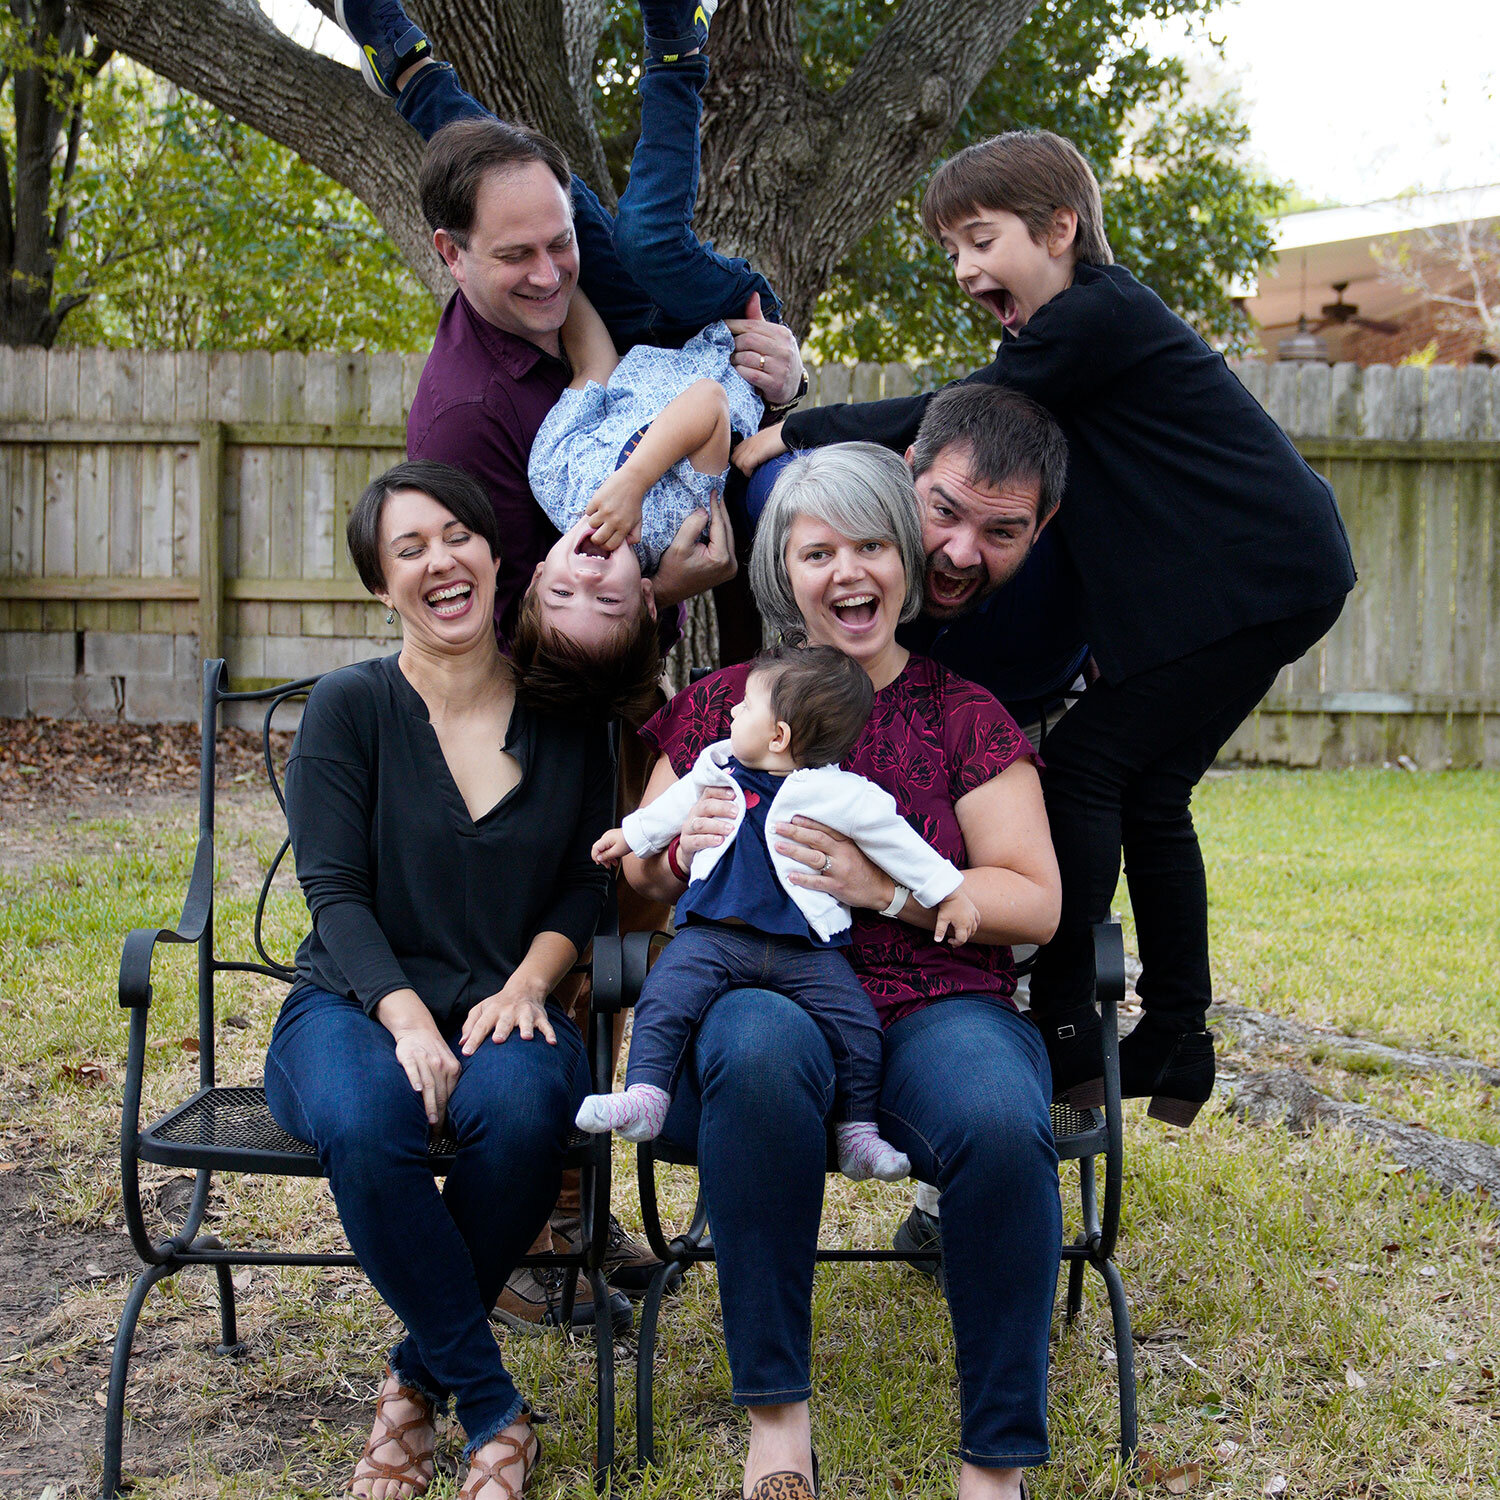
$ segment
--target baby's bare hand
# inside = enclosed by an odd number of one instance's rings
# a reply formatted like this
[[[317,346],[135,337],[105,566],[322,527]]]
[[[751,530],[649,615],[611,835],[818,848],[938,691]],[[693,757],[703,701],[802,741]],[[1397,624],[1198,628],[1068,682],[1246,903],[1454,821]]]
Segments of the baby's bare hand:
[[[940,903],[936,911],[935,940],[941,944],[951,929],[951,945],[956,947],[967,943],[979,926],[980,916],[977,905],[960,889]]]
[[[616,868],[625,855],[630,852],[630,847],[622,829],[614,829],[603,835],[592,847],[591,855],[595,863],[610,869]]]

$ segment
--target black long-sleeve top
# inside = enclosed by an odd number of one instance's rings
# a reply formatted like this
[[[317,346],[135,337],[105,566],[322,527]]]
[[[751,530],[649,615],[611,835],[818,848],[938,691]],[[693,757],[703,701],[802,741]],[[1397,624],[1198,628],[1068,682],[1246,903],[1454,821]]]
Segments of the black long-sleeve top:
[[[297,981],[355,998],[371,1013],[386,994],[413,988],[446,1033],[477,1003],[502,988],[541,931],[559,932],[581,950],[592,937],[606,897],[607,874],[590,860],[590,846],[611,824],[614,775],[606,731],[557,721],[515,705],[503,748],[520,763],[521,781],[493,808],[474,821],[447,766],[426,706],[392,656],[335,670],[317,683],[306,705],[284,777],[287,814],[298,875],[314,922],[297,955]]]
[[[1007,386],[1034,398],[1056,417],[1068,440],[1071,465],[1055,525],[1082,584],[1085,634],[1105,680],[1115,681],[1188,654],[1245,627],[1292,616],[1341,598],[1356,582],[1351,552],[1332,492],[1212,349],[1124,267],[1080,265],[1070,286],[1039,308],[1016,336],[1004,335],[993,362],[965,380]],[[903,451],[913,441],[930,394],[810,409],[787,417],[782,436],[793,450],[862,439]]]

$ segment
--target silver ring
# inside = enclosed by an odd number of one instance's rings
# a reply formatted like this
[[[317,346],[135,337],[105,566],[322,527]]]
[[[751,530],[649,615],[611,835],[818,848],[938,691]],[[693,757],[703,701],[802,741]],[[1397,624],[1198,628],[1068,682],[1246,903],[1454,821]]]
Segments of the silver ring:
[[[819,873],[826,873],[831,865],[831,853],[828,851],[824,851],[824,860],[823,864],[820,868]]]

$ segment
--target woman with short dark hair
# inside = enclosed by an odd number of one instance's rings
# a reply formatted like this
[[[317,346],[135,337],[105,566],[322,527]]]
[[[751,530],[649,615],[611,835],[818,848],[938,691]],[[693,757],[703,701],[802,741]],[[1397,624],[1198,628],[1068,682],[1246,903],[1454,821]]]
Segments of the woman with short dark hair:
[[[590,861],[590,844],[611,824],[613,772],[604,730],[550,719],[518,702],[514,673],[495,643],[493,603],[500,544],[485,491],[459,470],[423,461],[398,466],[373,482],[350,514],[347,539],[362,580],[403,624],[400,653],[327,673],[310,694],[286,770],[286,808],[297,870],[313,919],[266,1058],[266,1100],[280,1125],[316,1147],[351,1246],[374,1286],[407,1330],[391,1354],[370,1437],[348,1489],[370,1500],[409,1500],[427,1490],[434,1472],[435,1420],[451,1395],[468,1438],[464,1500],[500,1500],[519,1493],[540,1446],[488,1322],[489,1309],[555,1203],[571,1120],[590,1084],[583,1037],[549,996],[591,938],[606,896],[606,875]],[[429,1134],[446,1121],[458,1148],[441,1194],[428,1163]]]

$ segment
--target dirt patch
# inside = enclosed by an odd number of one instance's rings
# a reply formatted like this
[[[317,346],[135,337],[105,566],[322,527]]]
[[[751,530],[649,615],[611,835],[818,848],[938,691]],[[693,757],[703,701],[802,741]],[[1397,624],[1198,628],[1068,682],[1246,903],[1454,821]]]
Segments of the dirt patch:
[[[51,1185],[45,1175],[30,1173],[24,1161],[1,1163],[0,1180],[0,1425],[7,1433],[0,1447],[0,1495],[33,1498],[49,1485],[62,1497],[97,1495],[105,1424],[104,1408],[114,1331],[131,1277],[142,1268],[123,1231],[52,1225],[45,1209]],[[282,1469],[314,1427],[325,1423],[342,1433],[358,1428],[366,1400],[307,1393],[239,1389],[246,1369],[212,1352],[217,1336],[209,1272],[185,1272],[195,1305],[186,1324],[180,1312],[162,1319],[162,1303],[173,1298],[174,1277],[154,1288],[134,1344],[124,1451],[125,1481],[178,1473],[189,1449],[222,1471],[265,1465],[268,1454],[278,1455],[273,1468]],[[155,1195],[156,1206],[178,1221],[190,1195],[190,1177],[170,1178]],[[188,1394],[206,1385],[219,1387],[219,1410],[205,1414],[203,1397]],[[318,1453],[310,1453],[311,1480],[326,1480]]]

